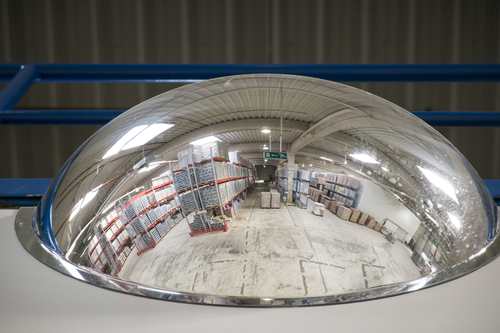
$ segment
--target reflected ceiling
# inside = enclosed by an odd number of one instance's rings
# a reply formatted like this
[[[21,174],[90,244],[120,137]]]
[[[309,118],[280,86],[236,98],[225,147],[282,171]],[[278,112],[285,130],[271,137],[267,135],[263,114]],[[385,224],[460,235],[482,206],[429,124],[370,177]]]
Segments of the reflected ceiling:
[[[85,142],[67,162],[37,211],[34,236],[30,227],[18,223],[18,233],[31,253],[51,266],[71,276],[100,286],[133,294],[175,301],[211,304],[253,306],[289,306],[327,304],[364,300],[417,290],[470,272],[491,260],[498,253],[496,208],[476,172],[457,149],[435,130],[403,109],[379,97],[346,85],[312,78],[284,75],[244,75],[216,79],[181,87],[150,99],[132,108],[102,128]],[[31,236],[37,241],[26,244]]]

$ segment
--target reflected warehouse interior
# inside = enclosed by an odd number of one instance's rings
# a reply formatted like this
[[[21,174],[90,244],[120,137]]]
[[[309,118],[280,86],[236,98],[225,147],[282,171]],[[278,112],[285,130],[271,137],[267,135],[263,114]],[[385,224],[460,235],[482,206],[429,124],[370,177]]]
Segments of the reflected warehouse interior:
[[[496,240],[496,210],[478,175],[460,153],[439,133],[403,109],[383,99],[352,87],[322,80],[286,75],[245,75],[211,80],[175,89],[137,105],[98,131],[74,156],[62,173],[50,203],[52,231],[59,251],[72,264],[151,288],[179,293],[234,297],[298,299],[327,297],[410,283],[437,276],[440,282],[453,277],[442,273],[477,258]],[[383,296],[411,289],[384,290]],[[425,281],[411,291],[426,285]]]

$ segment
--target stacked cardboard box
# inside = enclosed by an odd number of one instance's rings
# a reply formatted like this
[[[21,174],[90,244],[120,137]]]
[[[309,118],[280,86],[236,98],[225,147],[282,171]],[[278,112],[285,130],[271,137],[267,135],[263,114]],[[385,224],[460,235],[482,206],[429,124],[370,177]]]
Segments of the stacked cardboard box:
[[[219,200],[216,186],[206,186],[201,188],[200,189],[200,195],[203,206],[204,207],[206,208],[219,206]]]
[[[177,171],[173,175],[175,187],[177,191],[178,192],[191,188],[191,184],[196,185],[196,181],[194,177],[193,170],[194,169],[190,168],[191,180],[188,177],[188,171],[185,169]]]
[[[309,187],[309,195],[312,201],[317,202],[319,202],[320,198],[320,196],[322,193],[321,191],[313,187]]]
[[[188,219],[189,226],[192,231],[204,231],[208,230],[209,226],[208,225],[208,219],[209,219],[205,212],[198,212],[194,214],[189,216]]]
[[[346,207],[342,206],[338,206],[337,211],[337,216],[342,219],[347,220],[345,221],[349,220],[350,216],[351,216],[352,210]]]
[[[206,232],[216,230],[220,230],[224,229],[225,225],[224,220],[220,219],[217,217],[212,217],[208,216],[206,212],[198,212],[193,214],[188,217],[188,221],[191,232],[197,233],[200,232]]]
[[[336,214],[337,212],[338,205],[337,201],[333,200],[330,200],[329,206],[327,207],[332,213]]]
[[[194,146],[193,152],[193,158],[195,163],[198,163],[202,161],[208,160],[212,158],[220,158],[227,159],[228,157],[227,145],[221,142],[215,141],[214,142],[206,143],[202,145],[198,145]]]
[[[374,229],[377,223],[373,217],[370,217],[368,220],[366,225],[371,229]]]
[[[358,221],[361,215],[361,211],[360,210],[355,208],[351,208],[352,212],[351,214],[350,221],[354,223],[358,223]]]
[[[358,224],[365,225],[367,224],[367,222],[370,217],[368,214],[362,212],[359,218],[358,223]]]
[[[271,193],[269,192],[261,192],[261,208],[271,208]]]
[[[278,209],[281,207],[280,194],[279,192],[275,191],[271,191],[270,196],[271,196],[270,200],[271,198],[270,208]]]
[[[328,207],[331,200],[327,195],[323,194],[321,194],[319,202],[325,205],[325,207]]]
[[[134,238],[134,242],[139,253],[140,252],[144,251],[147,249],[154,247],[155,243],[154,239],[148,234],[150,233],[144,233]]]
[[[190,145],[185,148],[186,149],[180,150],[177,154],[178,160],[178,164],[180,168],[186,168],[186,167],[194,165],[194,146]]]
[[[199,183],[203,183],[213,181],[216,177],[214,173],[214,167],[217,168],[219,163],[218,162],[216,167],[215,162],[213,167],[211,163],[206,163],[197,167],[196,170],[197,180]]]
[[[197,199],[198,195],[196,190],[192,190],[181,194],[179,197],[183,213],[186,215],[197,210],[201,206]]]

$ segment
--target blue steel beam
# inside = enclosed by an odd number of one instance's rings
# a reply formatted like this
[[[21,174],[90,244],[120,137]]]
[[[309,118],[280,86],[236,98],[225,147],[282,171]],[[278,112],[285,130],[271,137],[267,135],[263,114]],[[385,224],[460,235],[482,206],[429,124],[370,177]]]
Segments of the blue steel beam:
[[[51,182],[51,178],[0,178],[0,205],[21,206],[32,206],[37,205],[42,196],[46,193]],[[500,179],[485,179],[484,181],[487,188],[497,204],[500,205]]]
[[[51,181],[51,178],[0,178],[0,206],[36,206],[42,197],[47,191]]]
[[[116,109],[58,109],[54,110],[32,109],[18,109],[16,110],[0,112],[0,124],[101,124],[105,124],[126,110]],[[416,111],[415,115],[433,126],[438,126],[489,127],[500,126],[500,112],[465,112],[437,111]]]
[[[13,64],[0,64],[0,82],[7,82],[11,80],[21,68],[21,65]]]
[[[78,125],[101,124],[105,124],[126,110],[108,109],[36,109],[15,109],[15,110],[0,112],[0,124],[14,124],[18,125],[27,124],[41,125],[52,124],[58,124],[62,125],[73,124]]]
[[[0,93],[0,112],[13,109],[17,103],[24,95],[28,90],[33,82],[36,78],[37,74],[36,65],[27,65],[25,66],[21,66],[20,70],[17,73],[8,84]]]
[[[433,126],[479,127],[495,127],[500,126],[500,112],[486,111],[444,111],[416,111],[414,114],[429,124]]]
[[[36,66],[39,72],[38,82],[44,83],[61,82],[82,82],[105,83],[132,82],[156,82],[179,83],[195,82],[222,76],[257,73],[274,73],[302,75],[337,81],[350,82],[394,82],[398,81],[429,82],[447,82],[500,81],[500,64],[410,64],[404,65],[394,64],[384,65],[380,64],[368,65],[258,65],[230,65],[226,64],[210,65],[182,65],[120,64],[41,64]]]

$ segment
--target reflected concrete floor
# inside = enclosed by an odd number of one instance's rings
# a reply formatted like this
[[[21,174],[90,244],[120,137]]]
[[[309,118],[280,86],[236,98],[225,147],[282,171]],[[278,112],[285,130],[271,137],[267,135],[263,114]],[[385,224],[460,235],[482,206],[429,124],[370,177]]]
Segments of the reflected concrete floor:
[[[241,204],[239,216],[232,221],[228,231],[190,237],[187,224],[183,220],[153,249],[140,256],[131,254],[119,275],[125,279],[172,290],[213,294],[267,297],[291,297],[316,296],[346,292],[384,284],[414,279],[421,275],[412,261],[409,249],[399,243],[391,244],[379,233],[362,226],[344,221],[327,211],[324,217],[315,216],[308,210],[282,204],[280,209],[259,209],[258,193],[254,192]]]

